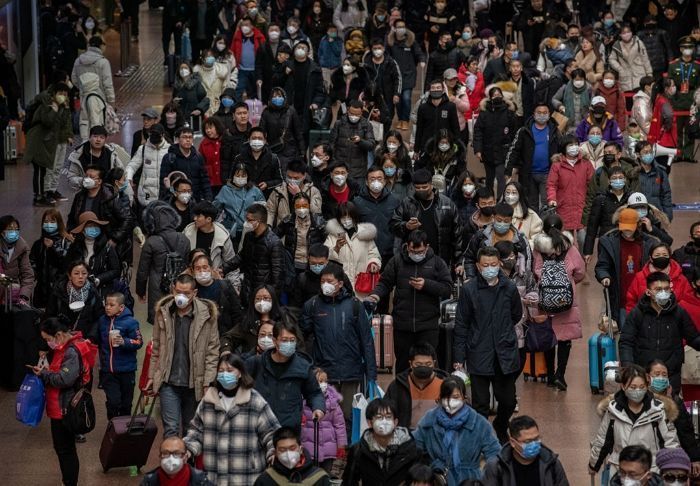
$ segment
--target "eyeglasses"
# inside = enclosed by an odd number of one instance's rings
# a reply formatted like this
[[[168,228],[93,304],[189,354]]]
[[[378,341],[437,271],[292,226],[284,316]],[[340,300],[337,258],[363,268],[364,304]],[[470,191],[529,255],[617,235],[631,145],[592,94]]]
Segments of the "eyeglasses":
[[[296,338],[281,338],[277,340],[281,343],[296,343]]]
[[[665,482],[670,483],[677,482],[684,483],[688,480],[689,476],[686,474],[680,474],[676,475],[676,474],[667,473],[662,475],[662,479],[663,478]]]
[[[160,452],[160,457],[161,459],[169,457],[171,455],[177,457],[183,458],[186,456],[186,452],[182,452],[176,451],[177,452],[169,451],[164,451]]]
[[[394,416],[391,414],[384,415],[378,414],[371,419],[374,420],[383,420],[381,419],[393,421],[394,420]]]

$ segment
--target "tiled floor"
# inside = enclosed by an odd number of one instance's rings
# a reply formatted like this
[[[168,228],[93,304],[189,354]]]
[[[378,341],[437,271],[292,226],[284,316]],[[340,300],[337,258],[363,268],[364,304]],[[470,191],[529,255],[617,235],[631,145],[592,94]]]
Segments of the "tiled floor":
[[[586,468],[590,440],[600,422],[595,413],[595,406],[599,398],[591,396],[588,384],[586,338],[596,331],[596,324],[602,304],[600,285],[593,284],[577,288],[584,319],[584,339],[575,342],[567,375],[569,392],[558,392],[536,383],[519,383],[520,412],[532,415],[540,424],[544,442],[559,454],[572,485],[589,484]],[[49,425],[46,419],[34,430],[14,421],[14,394],[0,391],[0,466],[3,476],[3,484],[14,486],[39,486],[60,484],[57,461],[51,446]],[[162,54],[160,48],[160,13],[143,10],[141,41],[132,51],[132,61],[140,64],[141,68],[133,77],[117,79],[117,104],[120,112],[132,115],[125,126],[121,137],[130,144],[130,134],[140,126],[140,110],[147,105],[162,105],[171,95],[163,80]],[[6,180],[0,184],[0,213],[12,213],[21,220],[23,237],[31,243],[38,236],[41,210],[31,206],[31,169],[21,163],[17,166],[9,166]],[[103,473],[97,456],[106,421],[103,393],[98,390],[95,395],[98,414],[98,427],[88,437],[87,443],[78,445],[81,459],[81,485],[135,485],[141,480],[137,477],[130,477],[127,469]],[[675,167],[671,176],[675,202],[700,202],[700,165],[681,164]],[[700,218],[698,212],[675,212],[672,235],[676,238],[675,248],[687,239],[689,225]],[[157,464],[157,457],[152,452],[146,471]],[[145,322],[144,309],[138,304],[136,316]],[[151,330],[149,324],[144,324],[142,329],[146,338],[150,338]],[[483,173],[481,166],[470,160],[471,167],[478,173]],[[109,58],[118,60],[115,48],[109,48]],[[107,36],[112,46],[118,39],[117,33]],[[63,203],[61,209],[66,213],[69,203]],[[381,383],[386,386],[390,378],[385,376]]]

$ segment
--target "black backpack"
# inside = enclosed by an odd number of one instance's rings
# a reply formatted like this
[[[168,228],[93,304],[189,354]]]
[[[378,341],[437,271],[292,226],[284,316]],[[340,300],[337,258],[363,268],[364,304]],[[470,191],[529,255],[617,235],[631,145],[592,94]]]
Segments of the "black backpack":
[[[33,118],[36,111],[42,103],[35,99],[28,105],[25,111],[25,117],[22,123],[22,130],[26,135],[33,126]]]
[[[563,259],[548,259],[543,262],[542,271],[538,289],[539,297],[539,307],[544,311],[550,314],[554,314],[564,312],[570,309],[573,305],[573,287],[569,279]]]
[[[184,270],[186,266],[184,258],[177,252],[171,249],[166,239],[162,236],[160,236],[166,247],[166,258],[162,276],[161,275],[160,290],[163,294],[167,294],[171,292],[171,288],[178,276]]]

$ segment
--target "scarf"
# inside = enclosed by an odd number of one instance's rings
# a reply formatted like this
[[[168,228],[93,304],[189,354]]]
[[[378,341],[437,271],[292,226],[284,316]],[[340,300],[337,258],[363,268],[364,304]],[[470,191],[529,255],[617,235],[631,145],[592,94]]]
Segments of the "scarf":
[[[465,404],[454,416],[450,417],[441,405],[436,415],[436,422],[444,429],[443,446],[448,454],[451,448],[452,455],[452,468],[459,467],[461,463],[459,447],[456,441],[461,430],[470,417],[468,406]]]
[[[88,280],[82,288],[76,289],[69,281],[67,285],[67,290],[69,299],[69,303],[72,303],[78,301],[86,302],[88,297],[91,286],[90,282]]]
[[[588,87],[584,85],[581,91],[577,92],[573,86],[573,82],[570,82],[565,85],[564,93],[562,98],[565,109],[565,114],[569,119],[569,124],[575,124],[577,125],[580,120],[576,120],[576,114],[574,97],[578,97],[579,101],[580,111],[579,115],[590,106],[590,99]]]
[[[189,465],[185,464],[181,470],[173,477],[169,477],[160,466],[157,471],[159,483],[162,486],[188,486],[190,482],[191,476],[191,470]]]

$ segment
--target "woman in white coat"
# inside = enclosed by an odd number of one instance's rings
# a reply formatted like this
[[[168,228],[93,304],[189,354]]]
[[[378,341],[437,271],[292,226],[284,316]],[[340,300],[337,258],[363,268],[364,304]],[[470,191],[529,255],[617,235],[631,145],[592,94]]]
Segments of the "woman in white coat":
[[[324,244],[330,249],[329,259],[341,263],[345,272],[353,286],[354,291],[357,275],[362,272],[379,273],[382,263],[379,251],[374,241],[376,234],[376,227],[369,223],[359,223],[358,213],[355,206],[352,202],[339,204],[336,211],[336,218],[329,220],[326,225],[326,231],[328,235]],[[355,292],[356,296],[361,299],[368,295]]]
[[[534,236],[542,232],[543,226],[542,220],[536,212],[528,206],[526,198],[523,194],[522,186],[518,182],[512,181],[505,185],[503,199],[503,201],[512,207],[514,211],[513,216],[512,223],[515,228],[526,237],[532,248]]]
[[[209,108],[205,114],[205,118],[210,116],[218,111],[220,102],[220,97],[229,80],[230,71],[228,62],[217,62],[216,57],[216,53],[212,50],[207,50],[203,58],[202,63],[194,66],[194,72],[199,74],[203,86],[207,94],[210,104]]]

